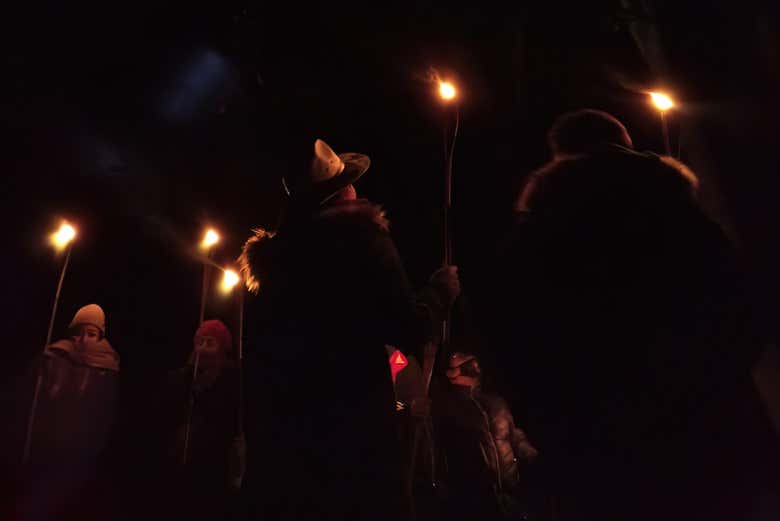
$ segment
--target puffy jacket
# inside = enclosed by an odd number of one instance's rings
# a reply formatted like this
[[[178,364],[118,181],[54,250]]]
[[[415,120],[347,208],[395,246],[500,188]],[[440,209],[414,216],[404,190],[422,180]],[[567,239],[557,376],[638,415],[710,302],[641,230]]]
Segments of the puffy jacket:
[[[468,518],[467,512],[493,512],[484,518],[503,518],[504,504],[507,498],[518,498],[523,496],[521,481],[523,463],[529,463],[537,457],[537,451],[530,443],[522,430],[516,426],[506,400],[496,395],[483,392],[479,387],[471,388],[465,386],[453,385],[446,401],[433,411],[438,424],[437,432],[446,454],[447,468],[447,481],[451,496],[458,504],[458,518]]]

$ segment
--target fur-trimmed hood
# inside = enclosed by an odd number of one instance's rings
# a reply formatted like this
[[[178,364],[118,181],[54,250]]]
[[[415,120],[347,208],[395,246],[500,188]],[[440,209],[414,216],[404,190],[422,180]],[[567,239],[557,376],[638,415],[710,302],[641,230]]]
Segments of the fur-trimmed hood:
[[[310,215],[296,214],[290,216],[281,226],[279,232],[271,231],[260,228],[253,230],[253,234],[244,244],[239,260],[240,269],[248,289],[253,293],[257,293],[264,275],[267,271],[269,266],[275,265],[278,241],[296,228],[314,223],[326,223],[335,225],[349,223],[359,226],[374,226],[378,231],[385,232],[389,231],[389,222],[383,209],[378,205],[364,199],[339,201],[320,208],[314,213]]]
[[[554,159],[531,174],[515,203],[515,211],[522,212],[541,210],[550,201],[561,199],[565,201],[564,207],[573,208],[580,204],[587,204],[592,209],[616,203],[630,205],[639,200],[654,201],[666,201],[670,199],[696,201],[698,180],[693,172],[681,162],[669,156],[661,156],[651,153],[641,153],[616,145],[605,145],[589,154],[574,155],[559,159]]]

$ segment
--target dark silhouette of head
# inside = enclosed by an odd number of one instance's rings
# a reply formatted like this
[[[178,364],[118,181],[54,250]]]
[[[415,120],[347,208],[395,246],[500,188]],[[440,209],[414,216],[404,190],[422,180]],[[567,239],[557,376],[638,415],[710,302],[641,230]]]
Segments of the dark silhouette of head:
[[[591,151],[596,147],[606,144],[620,145],[629,148],[633,148],[633,143],[625,126],[615,117],[603,111],[588,109],[583,109],[566,113],[558,117],[552,126],[548,134],[548,143],[555,157],[585,154]]]

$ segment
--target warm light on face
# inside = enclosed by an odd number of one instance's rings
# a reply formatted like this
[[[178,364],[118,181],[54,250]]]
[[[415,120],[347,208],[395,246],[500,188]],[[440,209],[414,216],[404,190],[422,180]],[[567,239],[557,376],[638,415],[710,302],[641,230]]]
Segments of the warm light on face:
[[[673,107],[674,104],[670,97],[665,94],[658,92],[650,92],[649,94],[654,105],[661,111],[665,111]]]
[[[212,229],[208,229],[205,235],[201,244],[201,249],[207,250],[214,245],[218,243],[220,238],[216,231]]]
[[[81,345],[89,345],[94,344],[101,340],[101,333],[98,328],[92,325],[84,325],[79,327],[77,331],[74,331],[71,337],[72,340]]]
[[[456,89],[451,83],[447,82],[439,82],[439,94],[441,98],[448,101],[454,99],[456,96]]]
[[[223,293],[230,293],[240,280],[240,278],[236,272],[232,270],[225,270],[223,278],[221,285],[221,289]]]
[[[63,249],[76,237],[76,231],[71,225],[64,221],[58,230],[58,231],[51,235],[51,241],[55,248],[59,250]]]

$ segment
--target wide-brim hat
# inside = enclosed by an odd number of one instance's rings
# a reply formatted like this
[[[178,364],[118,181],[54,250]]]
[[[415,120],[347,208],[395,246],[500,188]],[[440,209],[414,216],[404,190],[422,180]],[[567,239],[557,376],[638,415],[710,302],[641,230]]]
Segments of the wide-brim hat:
[[[336,154],[324,141],[317,139],[314,145],[314,152],[309,171],[305,176],[293,185],[285,178],[281,179],[286,192],[291,199],[308,201],[320,205],[326,202],[341,190],[357,181],[368,169],[370,165],[370,160],[368,156],[358,153],[348,153]]]

